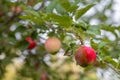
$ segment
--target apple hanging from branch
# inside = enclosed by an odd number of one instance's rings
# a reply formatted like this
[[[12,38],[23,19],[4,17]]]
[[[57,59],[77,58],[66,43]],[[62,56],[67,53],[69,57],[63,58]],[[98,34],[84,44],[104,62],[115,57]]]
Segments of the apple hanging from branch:
[[[90,47],[84,46],[80,46],[82,47],[79,47],[75,53],[75,57],[76,63],[83,67],[85,67],[91,64],[94,64],[96,61],[96,53],[94,49]]]
[[[54,37],[51,37],[47,39],[44,46],[45,46],[46,51],[52,54],[56,54],[56,52],[58,52],[61,47],[61,42],[58,38]]]
[[[35,39],[34,42],[31,37],[27,37],[26,40],[28,43],[29,41],[29,45],[27,49],[31,50],[31,49],[35,48],[36,44],[36,43]]]

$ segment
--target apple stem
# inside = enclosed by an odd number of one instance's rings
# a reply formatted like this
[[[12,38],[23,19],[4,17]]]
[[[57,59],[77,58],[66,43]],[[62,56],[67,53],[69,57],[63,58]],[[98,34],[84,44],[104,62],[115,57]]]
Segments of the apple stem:
[[[7,20],[4,24],[4,25],[7,24],[8,24],[14,20],[18,15],[13,14],[15,15],[12,16],[8,19]]]
[[[82,37],[73,30],[75,29],[69,30],[67,30],[63,28],[58,28],[62,31],[72,33],[77,37],[78,37],[81,43],[81,45],[85,45],[84,44]],[[44,24],[50,27],[47,28],[51,28],[53,31],[54,32],[55,32],[55,28],[51,26],[53,25],[52,24],[47,22]]]
[[[81,36],[78,36],[82,46],[83,44],[84,46],[83,38],[82,40]]]
[[[76,37],[78,37],[80,41],[81,45],[85,45],[84,44],[83,40],[81,36],[75,33]]]

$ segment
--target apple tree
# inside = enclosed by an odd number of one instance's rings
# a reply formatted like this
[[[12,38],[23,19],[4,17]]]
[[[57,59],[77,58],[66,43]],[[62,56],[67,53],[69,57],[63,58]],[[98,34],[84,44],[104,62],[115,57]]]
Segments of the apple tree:
[[[1,43],[0,50],[0,79],[4,79],[7,72],[7,66],[10,64],[14,65],[16,69],[15,70],[16,74],[13,80],[100,80],[96,78],[94,79],[87,75],[93,73],[97,74],[97,69],[101,69],[106,70],[110,68],[117,76],[119,80],[120,78],[120,27],[114,20],[112,16],[114,12],[113,8],[114,2],[113,0],[106,1],[102,0],[46,0],[1,0],[0,3],[0,45]],[[109,12],[109,14],[106,13]]]

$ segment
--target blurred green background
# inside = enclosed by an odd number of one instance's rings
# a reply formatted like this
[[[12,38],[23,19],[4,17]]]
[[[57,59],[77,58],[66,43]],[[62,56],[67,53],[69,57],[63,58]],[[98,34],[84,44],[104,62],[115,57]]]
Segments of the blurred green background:
[[[120,80],[120,22],[119,24],[120,18],[120,7],[119,9],[120,1],[118,0],[0,0],[0,45],[1,43],[0,50],[0,80]],[[81,39],[84,43],[84,44],[92,47],[96,50],[97,54],[97,61],[96,65],[89,66],[84,68],[76,64],[74,58],[74,54],[76,50],[81,44]],[[52,36],[56,36],[61,40],[62,44],[62,48],[58,51],[56,55],[52,55],[45,51],[44,44],[46,39]],[[33,49],[29,51],[27,48],[29,44],[25,41],[26,37],[31,37],[37,41],[37,46]]]

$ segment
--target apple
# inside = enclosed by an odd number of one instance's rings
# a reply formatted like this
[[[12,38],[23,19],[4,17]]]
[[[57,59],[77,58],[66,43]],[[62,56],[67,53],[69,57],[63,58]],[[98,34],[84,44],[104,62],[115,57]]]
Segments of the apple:
[[[58,38],[54,37],[51,37],[47,39],[44,46],[45,46],[46,51],[52,54],[54,54],[59,51],[59,50],[61,47],[61,42]]]
[[[46,72],[42,72],[40,79],[41,80],[49,80],[48,77],[48,76]]]
[[[0,18],[3,14],[3,11],[0,11]]]
[[[75,53],[75,57],[76,63],[83,67],[85,67],[91,64],[94,64],[96,61],[96,53],[94,49],[93,48],[82,45],[82,46],[79,47]]]
[[[11,9],[11,11],[18,14],[22,12],[22,9],[18,6],[12,6]]]
[[[27,37],[26,40],[28,43],[29,41],[29,45],[27,49],[31,49],[35,48],[36,44],[36,43],[35,39],[34,42],[31,37]]]

